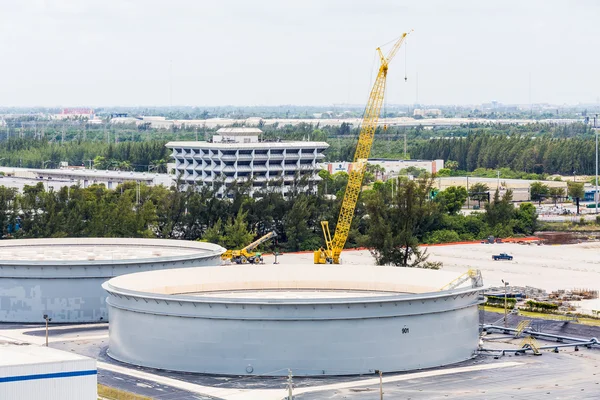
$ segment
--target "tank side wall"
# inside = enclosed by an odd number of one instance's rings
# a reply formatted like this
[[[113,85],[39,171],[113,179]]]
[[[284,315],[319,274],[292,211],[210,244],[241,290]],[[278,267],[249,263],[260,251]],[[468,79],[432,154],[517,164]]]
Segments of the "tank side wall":
[[[377,369],[389,372],[431,367],[459,362],[472,357],[478,345],[478,311],[476,301],[442,312],[426,313],[427,302],[413,305],[424,313],[388,317],[304,320],[300,319],[255,319],[213,318],[170,316],[136,311],[110,306],[113,298],[119,303],[122,299],[109,297],[110,323],[109,355],[115,359],[133,364],[170,370],[237,375],[255,374],[286,375],[288,367],[297,375],[336,375],[370,373]],[[384,305],[369,305],[374,311]],[[172,307],[183,307],[174,302]]]
[[[220,265],[220,256],[212,256],[199,257],[195,260],[132,264],[123,265],[116,263],[111,265],[95,266],[82,265],[65,267],[59,265],[55,267],[23,266],[12,268],[5,266],[0,270],[0,322],[28,323],[43,322],[43,315],[48,314],[52,319],[51,323],[78,323],[108,321],[108,311],[105,303],[106,291],[100,286],[111,277],[137,272],[165,269]]]
[[[108,317],[105,301],[106,293],[102,290],[101,285],[106,279],[102,278],[70,279],[10,279],[2,278],[0,282],[0,321],[5,322],[39,323],[44,322],[43,315],[48,314],[52,319],[52,323],[79,322],[97,322],[106,321]]]

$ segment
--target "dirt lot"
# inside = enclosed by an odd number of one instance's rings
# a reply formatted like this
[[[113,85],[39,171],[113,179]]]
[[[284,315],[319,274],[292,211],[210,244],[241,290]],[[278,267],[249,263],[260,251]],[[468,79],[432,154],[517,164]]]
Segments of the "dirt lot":
[[[443,262],[445,270],[463,272],[471,268],[476,268],[482,271],[485,284],[492,286],[502,286],[502,279],[516,286],[532,286],[550,291],[561,289],[586,288],[600,290],[600,242],[592,242],[579,244],[551,246],[547,245],[493,244],[471,244],[428,247],[430,260]],[[349,265],[374,264],[374,259],[366,249],[356,251],[345,251],[342,256],[343,263]],[[312,263],[312,253],[303,254],[287,254],[279,257],[279,261],[282,265]],[[512,261],[492,261],[492,255],[506,252],[514,257]],[[580,304],[583,309],[600,309],[600,302],[592,300]],[[273,263],[273,256],[266,256],[264,262]]]

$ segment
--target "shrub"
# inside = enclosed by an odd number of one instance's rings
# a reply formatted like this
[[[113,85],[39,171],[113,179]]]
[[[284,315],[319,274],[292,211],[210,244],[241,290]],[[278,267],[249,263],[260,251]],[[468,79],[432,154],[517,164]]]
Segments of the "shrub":
[[[529,300],[525,303],[530,311],[540,312],[545,313],[550,313],[555,311],[558,310],[558,305],[552,303],[535,301],[533,300]]]
[[[442,243],[455,242],[460,241],[460,237],[458,233],[452,230],[442,229],[444,230],[438,230],[428,233],[424,238],[424,242],[430,244]]]

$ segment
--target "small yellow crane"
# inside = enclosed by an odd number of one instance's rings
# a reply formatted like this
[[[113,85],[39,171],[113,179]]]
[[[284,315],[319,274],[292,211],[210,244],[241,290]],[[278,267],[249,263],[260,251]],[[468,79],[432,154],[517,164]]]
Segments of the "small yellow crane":
[[[386,57],[380,48],[376,49],[380,58],[380,67],[365,110],[360,133],[355,153],[349,173],[349,177],[333,239],[330,232],[328,221],[321,221],[326,246],[314,252],[314,264],[321,264],[331,263],[340,264],[340,255],[347,240],[366,169],[367,161],[371,150],[376,129],[384,99],[388,66],[406,39],[410,32],[406,32],[398,39]]]
[[[251,263],[252,264],[258,264],[263,262],[262,253],[258,252],[252,253],[252,251],[261,244],[272,238],[276,237],[278,235],[273,231],[263,236],[242,249],[240,250],[228,250],[220,257],[224,260],[231,260],[231,262],[239,264]]]

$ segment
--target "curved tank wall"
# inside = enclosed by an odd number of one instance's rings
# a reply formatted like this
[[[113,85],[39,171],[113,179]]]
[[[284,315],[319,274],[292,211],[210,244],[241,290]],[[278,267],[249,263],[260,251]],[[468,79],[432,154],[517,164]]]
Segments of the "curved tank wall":
[[[377,369],[388,372],[433,367],[459,362],[471,358],[478,346],[478,309],[480,288],[473,288],[468,285],[449,291],[435,291],[458,276],[448,272],[389,267],[359,266],[253,266],[171,270],[167,276],[159,271],[121,276],[102,285],[107,291],[110,316],[109,355],[117,360],[132,364],[168,370],[229,375],[287,375],[288,367],[296,375],[342,375],[372,373]]]
[[[110,278],[129,273],[153,270],[220,265],[220,255],[226,250],[219,246],[208,243],[153,239],[122,239],[87,238],[83,239],[35,239],[0,241],[0,322],[11,322],[20,323],[43,322],[43,315],[47,313],[54,323],[82,323],[108,321],[108,312],[105,302],[106,294],[101,285]]]

